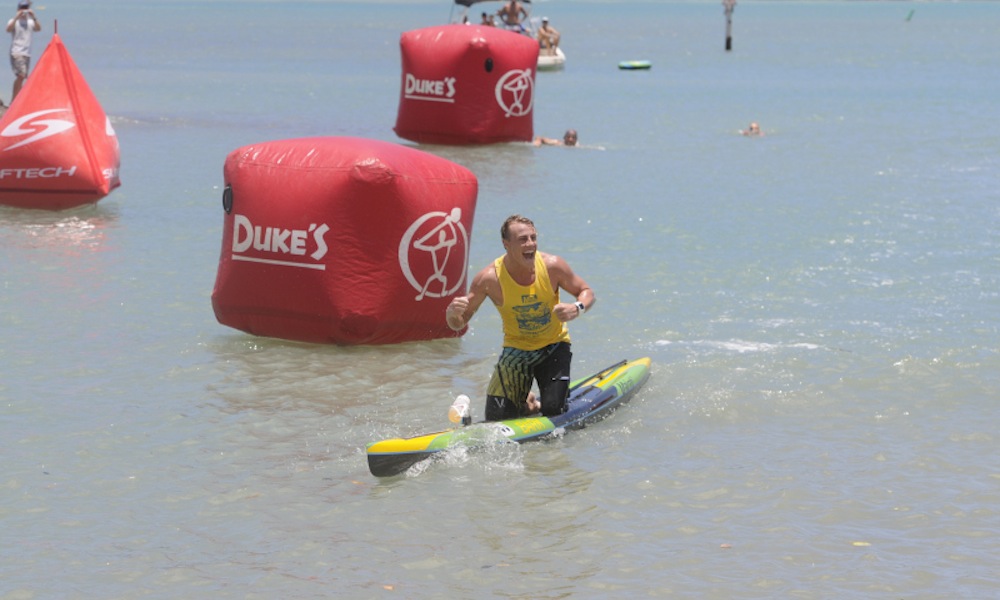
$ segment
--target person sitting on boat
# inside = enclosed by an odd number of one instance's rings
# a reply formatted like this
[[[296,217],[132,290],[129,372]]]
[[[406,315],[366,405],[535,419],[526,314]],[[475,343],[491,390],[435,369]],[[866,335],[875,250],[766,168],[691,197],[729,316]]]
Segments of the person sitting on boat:
[[[540,28],[538,29],[537,36],[541,49],[542,54],[555,55],[560,41],[560,34],[555,28],[550,25],[547,17],[543,17]]]
[[[570,129],[565,132],[563,139],[549,138],[538,136],[533,141],[533,146],[552,145],[559,146],[563,145],[568,146],[576,146],[578,141],[577,131],[573,129]]]
[[[500,313],[504,335],[503,348],[488,386],[485,419],[494,421],[530,415],[540,410],[544,416],[555,416],[565,412],[570,380],[571,346],[567,323],[583,315],[596,301],[594,292],[563,258],[538,251],[538,236],[533,221],[521,215],[512,215],[505,220],[500,231],[505,253],[475,275],[466,296],[456,296],[446,309],[446,322],[455,331],[465,328],[485,299],[489,298]],[[559,289],[564,290],[576,298],[576,302],[560,302]],[[540,398],[530,391],[534,380],[539,386]]]
[[[501,8],[497,13],[505,27],[508,29],[520,32],[524,32],[524,27],[521,20],[528,18],[528,12],[518,0],[511,0]]]
[[[495,25],[493,18],[493,16],[486,12],[482,12],[481,19],[481,25],[485,26],[494,27]]]

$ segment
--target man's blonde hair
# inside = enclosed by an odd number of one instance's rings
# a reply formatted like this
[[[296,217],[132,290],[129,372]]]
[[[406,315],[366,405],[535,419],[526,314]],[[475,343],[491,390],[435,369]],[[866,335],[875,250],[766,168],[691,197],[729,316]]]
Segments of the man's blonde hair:
[[[532,220],[528,219],[528,218],[518,214],[515,214],[508,217],[504,222],[500,230],[501,234],[502,240],[507,240],[510,226],[514,223],[518,223],[528,225],[534,228],[535,226]]]

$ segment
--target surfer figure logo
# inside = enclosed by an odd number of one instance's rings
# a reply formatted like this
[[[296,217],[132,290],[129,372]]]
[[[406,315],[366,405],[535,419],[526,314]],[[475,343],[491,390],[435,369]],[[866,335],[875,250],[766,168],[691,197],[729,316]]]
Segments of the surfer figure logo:
[[[4,149],[6,151],[21,147],[52,136],[57,135],[74,127],[75,122],[59,119],[39,119],[32,122],[33,119],[52,113],[69,113],[69,109],[60,108],[37,111],[18,118],[0,132],[0,136],[7,137],[16,137],[30,134],[34,134],[29,137]]]
[[[399,264],[406,279],[418,293],[415,299],[419,301],[425,298],[442,298],[454,294],[464,282],[468,263],[468,233],[460,220],[462,212],[460,208],[454,208],[450,213],[438,212],[429,212],[417,219],[403,235],[399,245]]]
[[[495,89],[495,95],[498,105],[506,112],[505,117],[521,117],[530,114],[533,104],[533,79],[531,69],[525,70],[512,70],[506,73],[497,83]]]

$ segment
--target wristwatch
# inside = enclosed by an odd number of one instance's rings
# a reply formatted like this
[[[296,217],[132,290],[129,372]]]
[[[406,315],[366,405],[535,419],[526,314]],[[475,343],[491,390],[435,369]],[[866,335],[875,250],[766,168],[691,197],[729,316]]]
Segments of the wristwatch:
[[[586,307],[583,302],[579,301],[577,301],[573,304],[577,307],[578,311],[578,314],[581,315],[585,313],[586,311]]]

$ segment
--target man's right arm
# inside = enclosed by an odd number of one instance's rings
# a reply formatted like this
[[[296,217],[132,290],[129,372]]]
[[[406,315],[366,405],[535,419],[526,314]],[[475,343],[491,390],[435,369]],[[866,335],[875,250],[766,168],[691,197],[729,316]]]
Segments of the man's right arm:
[[[490,265],[482,270],[474,277],[467,296],[458,296],[453,299],[446,310],[446,322],[451,329],[458,331],[467,326],[472,317],[488,295],[488,284],[489,276],[493,267]]]

